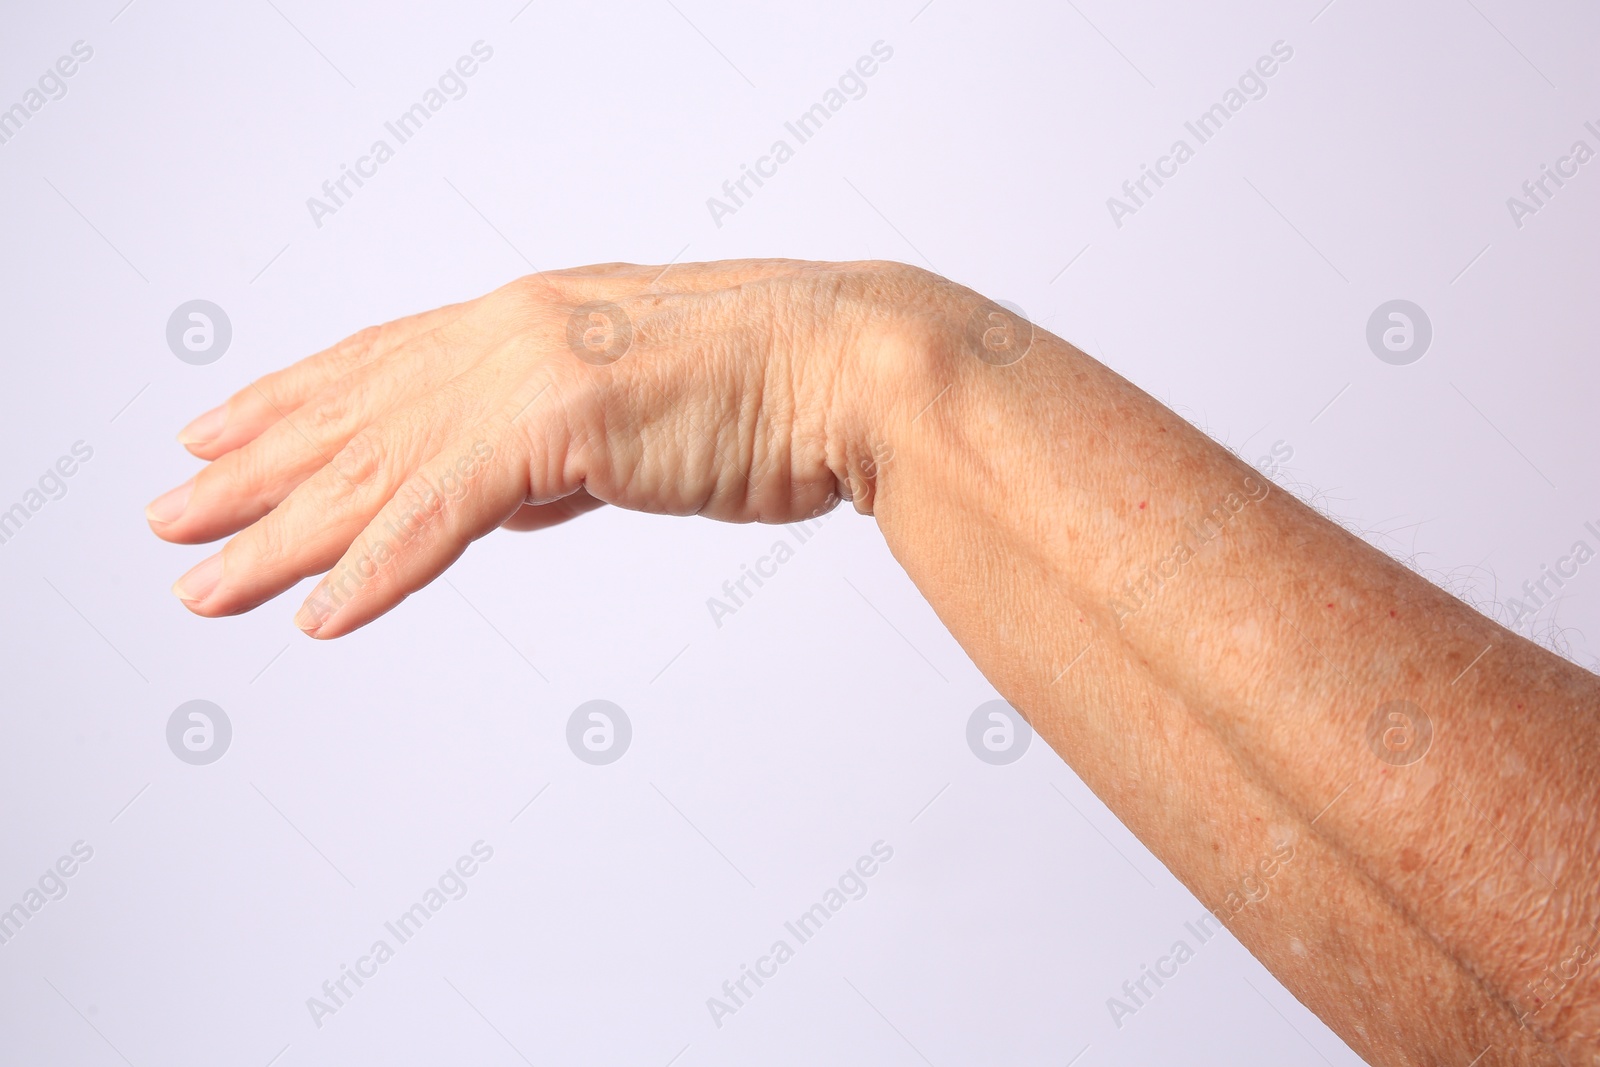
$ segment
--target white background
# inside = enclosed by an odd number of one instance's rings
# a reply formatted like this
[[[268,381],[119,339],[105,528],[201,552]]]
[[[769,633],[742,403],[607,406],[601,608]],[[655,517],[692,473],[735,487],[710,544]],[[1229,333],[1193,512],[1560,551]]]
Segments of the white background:
[[[1279,443],[1294,455],[1278,479],[1503,619],[1510,595],[1600,522],[1594,461],[1597,161],[1518,228],[1505,202],[1600,120],[1592,51],[1600,19],[1589,5],[1465,0],[1126,5],[921,1],[756,6],[711,0],[324,5],[295,0],[12,5],[0,18],[0,107],[10,106],[80,39],[94,56],[0,151],[1,509],[18,502],[77,440],[94,455],[0,550],[4,737],[0,750],[0,909],[15,903],[78,840],[95,854],[0,952],[0,1062],[22,1064],[667,1063],[1346,1064],[1356,1059],[1228,936],[1211,941],[1119,1029],[1105,1003],[1204,911],[1040,742],[1010,767],[980,763],[964,741],[967,716],[993,694],[861,517],[839,511],[738,614],[714,625],[705,600],[788,531],[601,512],[543,534],[490,536],[440,581],[367,630],[329,645],[305,640],[288,621],[306,587],[248,616],[219,622],[190,617],[167,587],[206,550],[163,545],[146,530],[142,506],[198,467],[171,439],[182,423],[250,380],[370,323],[480,293],[536,266],[752,256],[906,259],[1018,304],[1254,460]],[[479,39],[494,57],[338,214],[315,227],[305,203]],[[879,839],[895,856],[739,1013],[714,1026],[706,1002]],[[305,1003],[480,838],[495,857],[344,1006],[316,1027]],[[705,203],[881,39],[894,57],[751,201],[717,227]],[[1281,39],[1294,58],[1136,214],[1115,226],[1105,203]],[[1590,666],[1600,652],[1600,565],[1589,566],[1521,628]],[[616,700],[633,719],[633,747],[610,767],[584,765],[564,743],[567,715],[591,698]],[[232,348],[209,367],[180,363],[165,345],[167,315],[196,296],[221,304],[233,322]],[[1380,363],[1364,341],[1367,315],[1392,297],[1416,301],[1432,319],[1433,346],[1408,367]],[[219,703],[233,722],[232,748],[210,767],[180,763],[164,740],[172,709],[195,697]]]

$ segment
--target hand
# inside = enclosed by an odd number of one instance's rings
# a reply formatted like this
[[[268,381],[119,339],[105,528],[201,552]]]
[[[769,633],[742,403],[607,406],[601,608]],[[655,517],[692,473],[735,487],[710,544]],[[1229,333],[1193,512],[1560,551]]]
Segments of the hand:
[[[499,526],[527,530],[556,524],[606,503],[643,511],[703,515],[728,521],[787,522],[822,513],[845,497],[870,511],[870,443],[865,432],[874,369],[893,355],[889,317],[932,284],[930,274],[894,264],[746,261],[662,267],[611,264],[524,277],[484,297],[374,327],[248,386],[185,428],[178,439],[209,465],[146,509],[153,531],[168,542],[199,543],[233,535],[223,548],[181,577],[173,590],[194,613],[211,617],[248,611],[310,575],[329,572],[295,617],[312,637],[335,638],[367,623],[440,574],[476,539]]]

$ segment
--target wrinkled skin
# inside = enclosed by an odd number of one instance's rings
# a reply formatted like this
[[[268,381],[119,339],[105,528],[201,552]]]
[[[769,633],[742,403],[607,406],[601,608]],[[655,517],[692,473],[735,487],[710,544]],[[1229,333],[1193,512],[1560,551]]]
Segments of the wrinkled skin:
[[[151,505],[150,525],[165,540],[194,544],[233,535],[221,551],[180,579],[174,591],[197,614],[219,617],[251,609],[310,575],[332,571],[295,618],[314,637],[337,637],[372,620],[442,572],[475,539],[500,526],[527,531],[557,523],[607,503],[638,510],[742,521],[786,522],[817,514],[849,495],[855,423],[849,398],[866,392],[880,342],[882,301],[898,287],[926,286],[931,275],[896,265],[762,261],[649,267],[613,264],[528,276],[483,297],[374,327],[240,390],[216,413],[197,418],[179,437],[194,455],[212,462],[191,481]],[[577,310],[597,302],[623,309],[620,324],[614,312]]]
[[[659,267],[603,266],[526,277],[482,298],[372,329],[243,389],[180,436],[207,468],[150,507],[151,527],[169,542],[230,541],[174,587],[191,611],[211,617],[249,610],[308,576],[328,571],[295,620],[314,637],[335,638],[369,622],[442,572],[472,541],[502,525],[534,530],[604,504],[735,521],[796,521],[846,500],[875,517],[889,548],[978,667],[1110,808],[1282,982],[1370,1062],[1381,1064],[1600,1064],[1600,754],[1600,679],[1492,622],[1309,508],[1107,367],[964,288],[901,264],[760,261]],[[1371,724],[1399,705],[1432,724],[1426,751],[1391,751]]]

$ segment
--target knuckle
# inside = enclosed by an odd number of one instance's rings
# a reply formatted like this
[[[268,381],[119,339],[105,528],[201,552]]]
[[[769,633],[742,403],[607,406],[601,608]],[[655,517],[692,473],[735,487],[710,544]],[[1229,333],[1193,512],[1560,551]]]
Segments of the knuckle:
[[[292,419],[304,433],[314,441],[324,441],[339,435],[348,422],[353,406],[350,394],[346,392],[318,399],[292,415]]]
[[[242,498],[254,499],[260,496],[262,463],[259,457],[260,451],[255,441],[246,447],[226,454],[209,464],[196,477],[197,496],[208,501],[230,501]]]
[[[270,373],[261,377],[236,393],[230,399],[230,404],[236,403],[263,416],[282,417],[285,405],[296,393],[296,383],[304,373],[303,365],[298,363]]]
[[[257,402],[264,400],[270,403],[272,399],[281,393],[283,385],[298,370],[298,365],[293,365],[270,372],[258,378],[234,394],[235,399]]]
[[[569,290],[562,283],[565,279],[547,274],[532,274],[517,278],[484,297],[481,304],[492,313],[499,313],[521,318],[535,309],[563,303]]]
[[[403,544],[438,527],[448,507],[449,501],[419,473],[405,480],[387,507],[392,513],[392,526]]]
[[[296,541],[288,536],[283,514],[280,510],[274,510],[233,539],[227,546],[228,553],[249,573],[276,567],[290,559],[294,552]]]
[[[373,430],[363,430],[350,438],[329,463],[335,473],[351,490],[364,490],[374,485],[383,472],[386,453]]]
[[[280,416],[286,414],[280,405],[294,398],[308,375],[340,377],[367,362],[383,349],[379,348],[386,326],[369,326],[323,350],[294,364],[263,376],[235,395],[235,399],[241,399],[251,404],[264,404]]]
[[[225,454],[212,462],[198,472],[194,479],[193,500],[205,501],[227,498],[232,495],[237,481],[236,473],[240,463],[241,450]]]
[[[378,351],[388,325],[382,324],[365,327],[336,345],[334,351],[337,358],[350,364],[359,364]]]
[[[384,351],[383,343],[391,324],[368,326],[336,343],[316,358],[328,374],[337,377],[350,373],[375,358]]]

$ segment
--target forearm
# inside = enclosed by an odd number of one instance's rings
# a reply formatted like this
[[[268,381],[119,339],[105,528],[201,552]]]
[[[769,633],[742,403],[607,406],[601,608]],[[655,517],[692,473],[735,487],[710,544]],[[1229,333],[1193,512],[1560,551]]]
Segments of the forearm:
[[[1376,1062],[1469,1061],[1492,1045],[1483,1063],[1539,1060],[1541,1041],[1587,1050],[1595,1035],[1595,967],[1540,997],[1542,975],[1582,945],[1596,949],[1596,679],[1505,631],[1292,499],[1143,393],[1061,341],[1041,333],[1021,361],[999,367],[970,352],[962,294],[951,289],[917,309],[898,357],[885,360],[881,433],[895,457],[879,471],[871,504],[892,549],[979,666],[1137,835],[1277,974],[1357,1049]],[[1411,700],[1431,719],[1433,748],[1417,763],[1368,745],[1368,727],[1380,704]],[[1269,895],[1241,909],[1225,904],[1266,859],[1274,871]]]
[[[973,292],[895,264],[750,261],[653,267],[607,264],[522,278],[482,298],[371,329],[251,385],[183,431],[185,446],[209,464],[149,506],[152,529],[176,544],[230,539],[174,586],[185,605],[204,617],[245,612],[315,573],[328,573],[297,617],[309,634],[332,639],[370,622],[438,575],[473,540],[504,524],[533,530],[600,504],[737,521],[794,521],[833,504],[840,486],[879,520],[892,549],[979,666],[1140,838],[1310,1006],[1373,1062],[1548,1063],[1555,1049],[1586,1063],[1599,1031],[1597,885],[1596,678],[1500,629],[1280,492],[1152,399],[1059,340],[1040,333],[1026,355]],[[1433,724],[1433,745],[1420,762],[1367,737],[1375,711],[1392,701],[1413,701]]]

